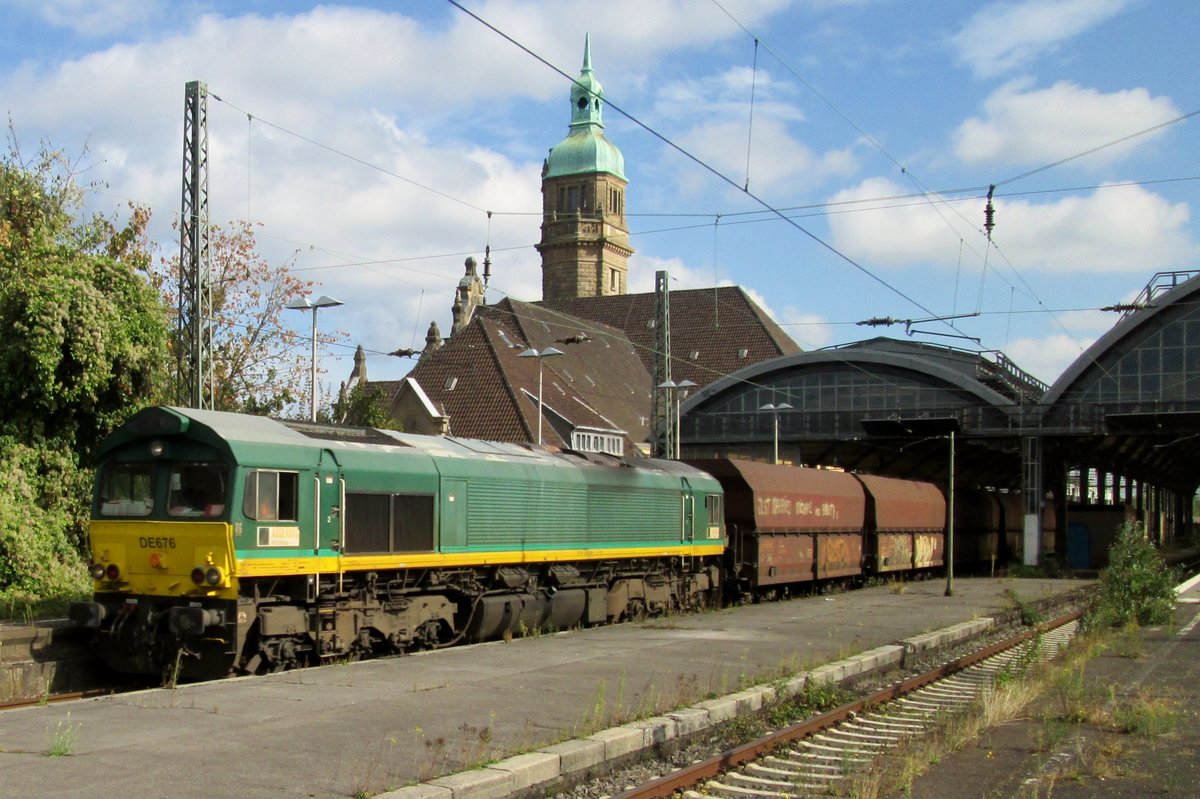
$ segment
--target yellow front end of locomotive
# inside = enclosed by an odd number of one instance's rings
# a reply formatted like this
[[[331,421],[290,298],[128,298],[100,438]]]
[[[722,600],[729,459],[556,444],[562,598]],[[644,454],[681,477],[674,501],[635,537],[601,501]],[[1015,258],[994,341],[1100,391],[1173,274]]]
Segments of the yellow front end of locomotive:
[[[231,525],[224,522],[185,521],[175,522],[92,520],[89,532],[93,560],[91,571],[96,593],[121,593],[133,595],[236,599],[238,594],[237,578]]]

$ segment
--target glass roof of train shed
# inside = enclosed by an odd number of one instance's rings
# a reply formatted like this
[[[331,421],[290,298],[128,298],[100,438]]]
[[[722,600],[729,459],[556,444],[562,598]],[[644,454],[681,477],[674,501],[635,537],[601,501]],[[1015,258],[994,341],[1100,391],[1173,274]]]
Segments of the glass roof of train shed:
[[[1181,491],[1194,491],[1200,480],[1200,272],[1156,274],[1136,303],[1049,388],[997,352],[980,353],[918,342],[881,338],[778,358],[755,365],[712,384],[683,404],[682,445],[687,457],[740,456],[766,461],[773,457],[776,420],[780,461],[942,481],[949,475],[947,437],[956,432],[956,480],[958,484],[1017,488],[1022,484],[1022,440],[1035,436],[1062,467],[1104,469]]]
[[[1039,400],[1047,387],[998,354],[972,352],[920,342],[880,338],[792,355],[757,364],[711,385],[684,405],[683,446],[692,457],[738,455],[767,461],[773,456],[775,419],[778,415],[780,460],[931,480],[944,479],[949,469],[946,440],[951,429],[963,436],[958,448],[957,479],[985,485],[1018,486],[1021,474],[1019,442],[1013,443],[1013,409]]]
[[[1067,369],[1045,395],[1039,424],[1044,436],[1053,443],[1067,468],[1092,467],[1125,474],[1188,493],[1200,485],[1200,271],[1157,273],[1116,324]]]

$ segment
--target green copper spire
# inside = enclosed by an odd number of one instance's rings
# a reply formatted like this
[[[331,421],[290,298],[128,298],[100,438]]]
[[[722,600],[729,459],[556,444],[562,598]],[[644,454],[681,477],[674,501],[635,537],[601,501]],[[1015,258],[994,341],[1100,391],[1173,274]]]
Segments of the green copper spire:
[[[602,119],[603,89],[591,70],[590,35],[585,38],[583,65],[580,75],[571,86],[572,113],[569,133],[563,141],[551,149],[546,164],[545,177],[606,172],[624,179],[622,153],[604,136]]]

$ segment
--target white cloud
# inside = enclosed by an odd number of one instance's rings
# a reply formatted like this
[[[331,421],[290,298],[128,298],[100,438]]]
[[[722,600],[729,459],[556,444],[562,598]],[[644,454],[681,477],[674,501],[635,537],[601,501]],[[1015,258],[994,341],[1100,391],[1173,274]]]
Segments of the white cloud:
[[[19,8],[42,19],[46,23],[56,27],[66,28],[78,34],[89,37],[99,37],[144,25],[148,19],[159,19],[164,7],[162,0],[5,0],[4,4]]]
[[[1173,204],[1137,185],[1097,190],[1091,195],[1071,197],[1052,203],[1000,201],[996,210],[997,227],[994,234],[1009,258],[1021,268],[1032,268],[1057,274],[1091,274],[1107,272],[1128,272],[1139,274],[1188,266],[1200,255],[1200,249],[1189,233],[1190,208],[1186,203]]]
[[[1041,338],[1021,338],[1010,342],[1006,349],[1006,354],[1020,367],[1048,384],[1053,384],[1062,374],[1093,342],[1094,338],[1074,338],[1066,334],[1057,334]]]
[[[832,177],[852,175],[858,164],[850,150],[836,150],[819,154],[794,137],[779,119],[755,118],[747,159],[747,126],[745,121],[709,122],[697,126],[677,138],[681,146],[731,180],[739,187],[747,184],[752,194],[773,198],[802,196]],[[708,174],[695,170],[687,170],[692,177],[704,177],[703,185],[708,185]]]
[[[1189,266],[1200,254],[1200,247],[1189,233],[1190,207],[1185,203],[1174,204],[1140,186],[1119,186],[1045,203],[997,198],[993,238],[1019,271],[1034,269],[1057,274],[1142,273]],[[833,245],[868,268],[931,265],[951,268],[958,262],[961,236],[969,246],[983,248],[978,232],[954,212],[933,204],[914,204],[900,207],[857,210],[829,216]],[[886,197],[905,193],[900,186],[886,179],[874,178],[834,195],[830,202],[844,202],[866,197]],[[982,219],[982,200],[977,208],[964,211]]]
[[[785,307],[783,315],[778,321],[794,341],[802,348],[806,350],[820,349],[834,342],[834,330],[822,314],[803,311],[791,305]]]
[[[968,164],[1002,165],[1052,162],[1111,142],[1179,116],[1180,112],[1169,98],[1152,96],[1143,88],[1104,93],[1063,81],[1044,89],[1029,89],[1026,81],[1015,81],[1001,87],[985,100],[983,116],[967,119],[953,135],[956,156]],[[1165,132],[1160,130],[1087,156],[1075,163],[1085,166],[1105,165],[1154,140]]]
[[[959,250],[960,233],[947,225],[944,212],[940,215],[934,205],[917,202],[893,207],[880,207],[876,210],[868,210],[873,206],[887,206],[885,202],[841,208],[829,217],[832,245],[843,253],[867,266],[899,267],[926,263],[953,264]],[[869,178],[856,186],[836,193],[829,200],[831,205],[854,203],[863,198],[891,197],[909,194],[908,190],[885,178]]]
[[[974,14],[951,40],[960,61],[970,66],[978,76],[992,76],[1020,68],[1056,47],[1062,42],[1110,19],[1129,5],[1130,0],[1024,0],[1023,2],[987,4]]]
[[[726,183],[704,169],[684,168],[684,161],[669,147],[664,180],[681,181],[684,192],[692,195],[711,188],[714,180],[725,183],[730,189],[747,187],[755,195],[781,199],[803,194],[832,177],[847,176],[857,170],[857,160],[852,149],[840,149],[818,154],[800,140],[796,127],[804,122],[804,113],[791,97],[795,88],[787,83],[776,83],[768,71],[760,69],[755,76],[748,67],[740,66],[706,77],[663,82],[655,94],[654,125],[676,129],[671,138],[680,147],[724,176]],[[753,80],[754,101],[753,114],[749,103]]]

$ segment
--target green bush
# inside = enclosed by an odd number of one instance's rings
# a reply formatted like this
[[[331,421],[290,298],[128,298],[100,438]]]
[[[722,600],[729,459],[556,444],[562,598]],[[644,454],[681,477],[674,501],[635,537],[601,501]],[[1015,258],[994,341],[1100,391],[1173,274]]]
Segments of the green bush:
[[[39,449],[7,439],[0,439],[0,598],[10,602],[26,598],[74,597],[89,593],[89,581],[81,550],[86,527],[89,472],[76,466],[73,455],[49,449]]]
[[[1090,620],[1099,626],[1150,625],[1162,624],[1172,620],[1175,601],[1174,586],[1175,576],[1146,536],[1143,526],[1139,523],[1127,523],[1120,528],[1109,553],[1109,567],[1101,573],[1098,596]]]

